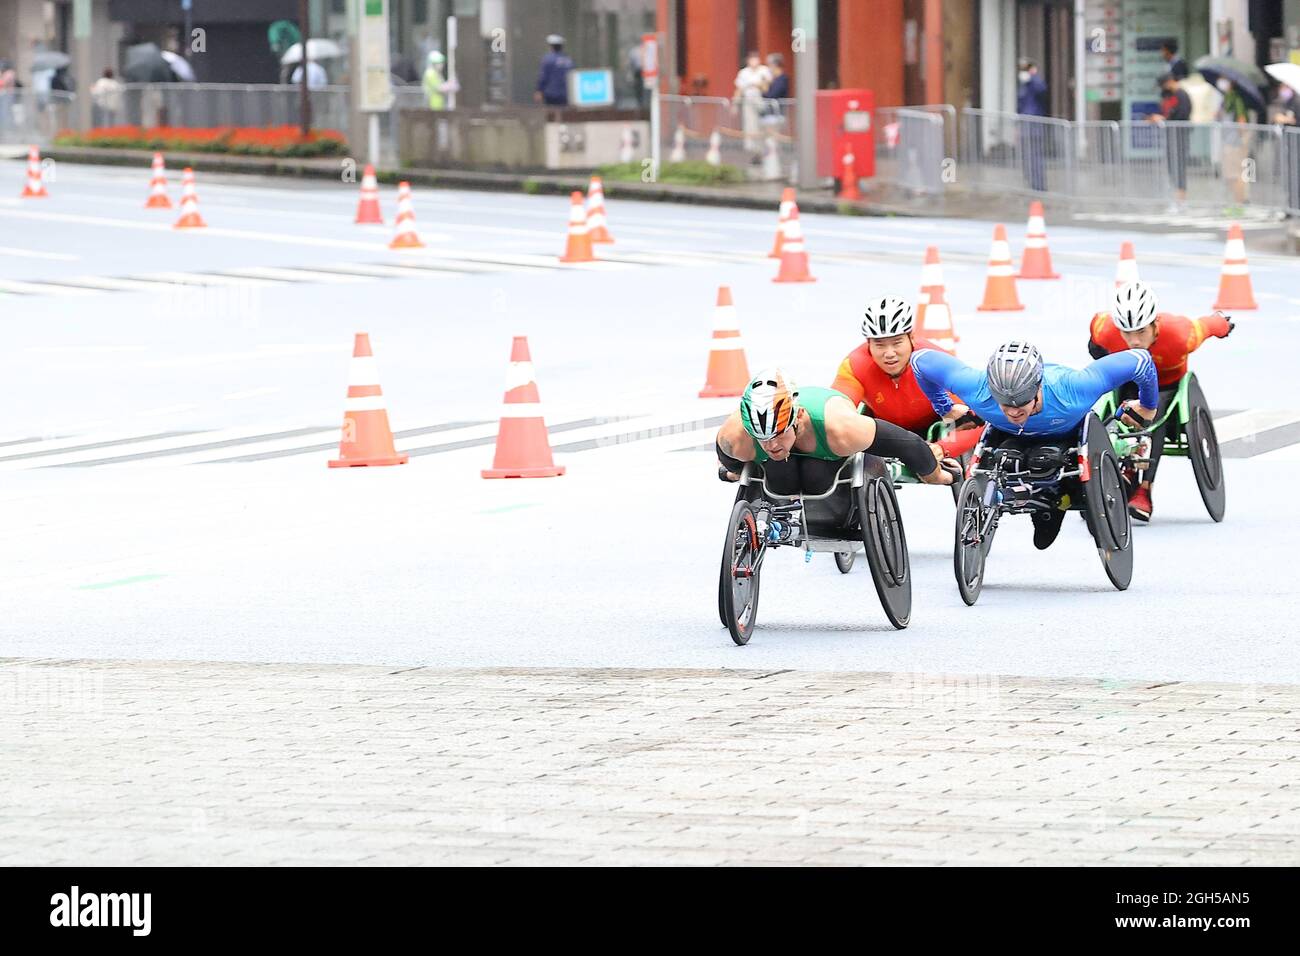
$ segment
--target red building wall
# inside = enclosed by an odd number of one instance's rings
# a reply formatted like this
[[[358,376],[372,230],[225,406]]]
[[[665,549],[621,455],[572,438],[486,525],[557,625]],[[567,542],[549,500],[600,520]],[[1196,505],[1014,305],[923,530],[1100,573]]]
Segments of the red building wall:
[[[903,0],[840,0],[838,33],[840,82],[843,88],[867,88],[874,91],[876,106],[894,106],[904,104]]]

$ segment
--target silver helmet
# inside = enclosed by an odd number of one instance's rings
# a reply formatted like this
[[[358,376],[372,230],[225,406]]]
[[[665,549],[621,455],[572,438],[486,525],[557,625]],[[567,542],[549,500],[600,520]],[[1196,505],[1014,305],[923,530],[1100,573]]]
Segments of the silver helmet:
[[[1125,284],[1116,290],[1112,311],[1112,317],[1117,327],[1123,332],[1136,332],[1150,325],[1155,319],[1157,311],[1157,301],[1154,291],[1145,283],[1138,281]]]
[[[1024,406],[1034,399],[1043,380],[1043,359],[1038,349],[1030,343],[1020,340],[1013,340],[998,347],[989,360],[986,371],[990,390],[994,398],[1001,406]]]
[[[867,338],[884,338],[910,333],[914,325],[914,309],[910,303],[898,296],[886,296],[879,300],[872,300],[866,307],[862,324],[862,333]]]

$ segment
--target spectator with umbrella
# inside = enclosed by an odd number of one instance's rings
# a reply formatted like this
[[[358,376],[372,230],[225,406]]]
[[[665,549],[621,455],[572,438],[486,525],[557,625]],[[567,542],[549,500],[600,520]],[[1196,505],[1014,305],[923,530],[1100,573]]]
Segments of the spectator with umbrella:
[[[1247,160],[1250,146],[1250,130],[1244,128],[1249,124],[1251,111],[1262,116],[1266,108],[1262,88],[1267,84],[1264,75],[1254,66],[1229,57],[1207,57],[1196,60],[1195,68],[1209,82],[1214,84],[1223,96],[1219,117],[1222,131],[1222,169],[1225,180],[1229,182],[1234,204],[1226,209],[1225,213],[1231,216],[1240,215],[1248,198]]]

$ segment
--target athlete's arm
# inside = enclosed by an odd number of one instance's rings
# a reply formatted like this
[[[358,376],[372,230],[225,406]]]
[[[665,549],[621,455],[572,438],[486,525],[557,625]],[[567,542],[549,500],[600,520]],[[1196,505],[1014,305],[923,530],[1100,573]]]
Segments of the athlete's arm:
[[[921,349],[914,352],[911,359],[911,366],[919,386],[938,415],[945,417],[954,405],[949,392],[968,396],[976,391],[982,373],[969,367],[952,356],[936,349]]]
[[[743,469],[743,463],[756,460],[756,445],[753,439],[744,428],[739,410],[730,415],[720,428],[716,440],[716,448],[719,460],[730,471],[737,474]]]
[[[1144,349],[1130,349],[1109,355],[1090,364],[1083,369],[1072,371],[1062,379],[1060,385],[1069,393],[1058,396],[1083,415],[1103,395],[1128,382],[1138,385],[1139,394],[1137,411],[1147,418],[1154,416],[1158,403],[1158,373],[1148,351]]]
[[[942,471],[928,443],[918,436],[887,421],[857,415],[847,401],[833,399],[825,405],[825,425],[827,444],[831,452],[842,457],[847,457],[862,451],[881,457],[897,458],[926,483],[949,484],[953,478]]]
[[[1191,331],[1188,338],[1188,352],[1194,351],[1209,337],[1227,338],[1235,327],[1230,317],[1224,315],[1220,312],[1216,312],[1191,321]]]
[[[855,375],[852,367],[851,356],[846,356],[839,366],[831,388],[846,396],[855,407],[864,401],[865,391],[861,383]]]

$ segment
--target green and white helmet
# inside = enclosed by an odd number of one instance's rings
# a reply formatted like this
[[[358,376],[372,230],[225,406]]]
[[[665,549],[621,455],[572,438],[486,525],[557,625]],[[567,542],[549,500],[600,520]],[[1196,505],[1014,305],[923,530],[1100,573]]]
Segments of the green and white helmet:
[[[758,442],[767,441],[780,434],[793,423],[798,410],[798,391],[792,380],[777,367],[762,371],[752,379],[741,397],[740,410],[743,427]]]

